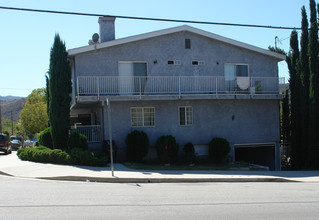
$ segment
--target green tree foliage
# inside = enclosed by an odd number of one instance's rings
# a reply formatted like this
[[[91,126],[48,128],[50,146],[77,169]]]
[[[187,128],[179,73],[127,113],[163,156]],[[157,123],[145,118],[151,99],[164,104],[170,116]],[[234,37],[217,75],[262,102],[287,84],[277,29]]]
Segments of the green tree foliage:
[[[290,77],[290,81],[291,103],[291,142],[293,161],[294,168],[298,169],[303,167],[304,156],[304,152],[302,140],[302,124],[301,103],[302,105],[300,93],[301,89],[301,81],[299,65],[299,56],[298,35],[295,30],[291,32],[290,42],[290,46],[291,50],[287,58],[287,62],[289,70]]]
[[[310,75],[309,66],[308,45],[309,41],[308,24],[307,16],[305,7],[303,6],[301,10],[302,19],[301,24],[302,30],[300,42],[300,60],[299,67],[301,82],[301,89],[299,93],[301,104],[300,102],[301,120],[303,153],[303,159],[304,160],[303,164],[305,168],[305,163],[307,160],[308,144],[309,112],[309,81]]]
[[[291,134],[290,133],[290,118],[289,99],[289,90],[287,89],[285,89],[284,95],[285,93],[285,97],[281,102],[281,140],[285,143],[290,143]]]
[[[46,96],[47,112],[48,118],[48,126],[50,126],[50,115],[49,117],[50,113],[50,109],[49,106],[50,100],[49,102],[50,98],[49,87],[49,80],[50,82],[49,77],[48,75],[45,75],[46,81],[46,88],[45,92]]]
[[[309,166],[313,168],[318,166],[318,149],[319,137],[318,133],[319,127],[319,71],[318,64],[319,66],[318,57],[318,30],[317,17],[316,4],[314,0],[310,0],[310,23],[309,40],[309,44],[308,48],[309,52],[309,66],[310,72],[309,95],[309,108],[310,112],[309,117],[309,150],[308,155],[310,163]]]
[[[40,132],[39,137],[39,144],[43,146],[45,146],[52,149],[53,147],[51,133],[51,127],[49,127],[44,130]]]
[[[23,107],[23,108],[20,113],[20,117],[19,119],[24,130],[29,133],[34,134],[38,133],[43,130],[47,127],[47,122],[48,118],[47,113],[46,98],[45,93],[45,89],[41,88],[43,89],[37,89],[32,91],[32,92],[27,98],[27,100]]]
[[[268,49],[273,52],[280,53],[278,54],[286,55],[286,53],[283,49],[276,47],[269,46]]]
[[[218,163],[223,161],[230,151],[231,148],[229,143],[226,139],[222,138],[213,138],[209,144],[209,157],[215,161],[215,162],[219,162]]]
[[[83,134],[75,132],[72,132],[68,140],[68,147],[69,149],[78,148],[85,150],[88,150],[88,142],[87,137]]]
[[[139,131],[135,130],[128,134],[125,141],[126,142],[126,146],[127,160],[131,162],[141,162],[146,155],[147,155],[149,148],[149,141],[148,137],[146,133],[142,131]]]
[[[53,144],[53,147],[62,149],[67,147],[69,127],[70,103],[71,99],[69,94],[71,93],[71,72],[69,64],[67,57],[67,53],[65,45],[61,40],[58,34],[55,35],[54,43],[51,49],[50,61],[49,76],[49,104],[50,114],[49,114],[51,126],[51,132]]]

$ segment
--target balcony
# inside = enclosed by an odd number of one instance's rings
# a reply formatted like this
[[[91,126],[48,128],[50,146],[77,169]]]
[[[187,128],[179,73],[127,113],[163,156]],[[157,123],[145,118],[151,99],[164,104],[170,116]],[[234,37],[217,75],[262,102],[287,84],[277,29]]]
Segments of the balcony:
[[[101,125],[88,125],[80,126],[82,125],[78,125],[76,126],[71,126],[71,132],[75,132],[83,134],[87,137],[88,141],[88,143],[102,142],[103,138],[102,139],[103,134],[102,127]]]
[[[258,98],[265,99],[282,98],[279,92],[279,84],[285,84],[284,78],[272,77],[235,77],[231,78],[215,76],[159,76],[137,77],[99,76],[81,76],[77,78],[77,97],[79,101],[83,101],[98,100],[104,96],[110,97],[115,100],[140,99],[162,99],[191,98],[195,99],[206,98],[223,98],[227,99],[238,98]]]

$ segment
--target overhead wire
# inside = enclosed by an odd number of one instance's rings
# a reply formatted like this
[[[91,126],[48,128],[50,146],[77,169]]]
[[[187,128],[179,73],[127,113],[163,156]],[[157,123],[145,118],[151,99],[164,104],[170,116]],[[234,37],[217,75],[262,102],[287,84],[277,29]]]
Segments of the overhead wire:
[[[130,16],[110,15],[100,14],[88,13],[72,12],[60,11],[50,10],[34,9],[24,8],[8,7],[0,6],[0,9],[7,10],[27,11],[28,12],[48,13],[59,14],[71,15],[84,16],[107,17],[113,17],[125,19],[145,20],[156,21],[173,22],[184,23],[205,24],[213,25],[234,26],[241,27],[260,28],[275,29],[296,30],[301,30],[301,28],[295,27],[274,26],[268,25],[246,24],[229,23],[217,22],[204,21],[184,20],[168,19],[162,18],[158,18],[136,17]]]

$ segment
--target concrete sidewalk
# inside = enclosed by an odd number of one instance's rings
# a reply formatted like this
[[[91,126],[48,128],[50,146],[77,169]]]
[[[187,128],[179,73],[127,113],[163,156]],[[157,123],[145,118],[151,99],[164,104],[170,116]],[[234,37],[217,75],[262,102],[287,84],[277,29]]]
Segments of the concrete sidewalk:
[[[26,161],[22,161],[16,156],[16,152],[14,152],[10,155],[0,155],[0,174],[18,177],[44,179],[75,181],[107,182],[118,183],[156,183],[189,182],[287,182],[291,181],[314,182],[319,182],[319,171],[165,171],[155,170],[157,171],[141,170],[136,170],[130,169],[121,164],[114,164],[114,176],[112,176],[110,167],[98,167],[80,166],[62,165],[39,163]]]

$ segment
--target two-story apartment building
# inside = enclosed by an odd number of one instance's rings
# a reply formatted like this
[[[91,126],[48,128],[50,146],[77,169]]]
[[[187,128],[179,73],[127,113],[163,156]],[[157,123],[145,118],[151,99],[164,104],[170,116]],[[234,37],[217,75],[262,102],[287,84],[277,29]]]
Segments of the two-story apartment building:
[[[284,60],[285,56],[266,50],[185,25],[115,40],[115,30],[114,26],[115,18],[111,17],[104,17],[99,19],[100,29],[100,40],[90,45],[69,50],[69,57],[71,62],[73,86],[71,114],[71,123],[74,129],[86,134],[90,142],[91,149],[96,150],[102,146],[102,141],[109,139],[107,104],[110,104],[112,136],[118,146],[118,160],[125,159],[125,137],[134,129],[144,131],[149,137],[151,146],[155,145],[156,139],[162,135],[170,134],[174,136],[181,147],[188,142],[192,142],[199,154],[205,154],[208,144],[213,137],[224,137],[231,143],[232,149],[230,156],[234,160],[244,160],[259,164],[267,165],[272,169],[279,169],[280,165],[279,154],[279,141],[280,137],[279,124],[279,91],[278,62]]]

